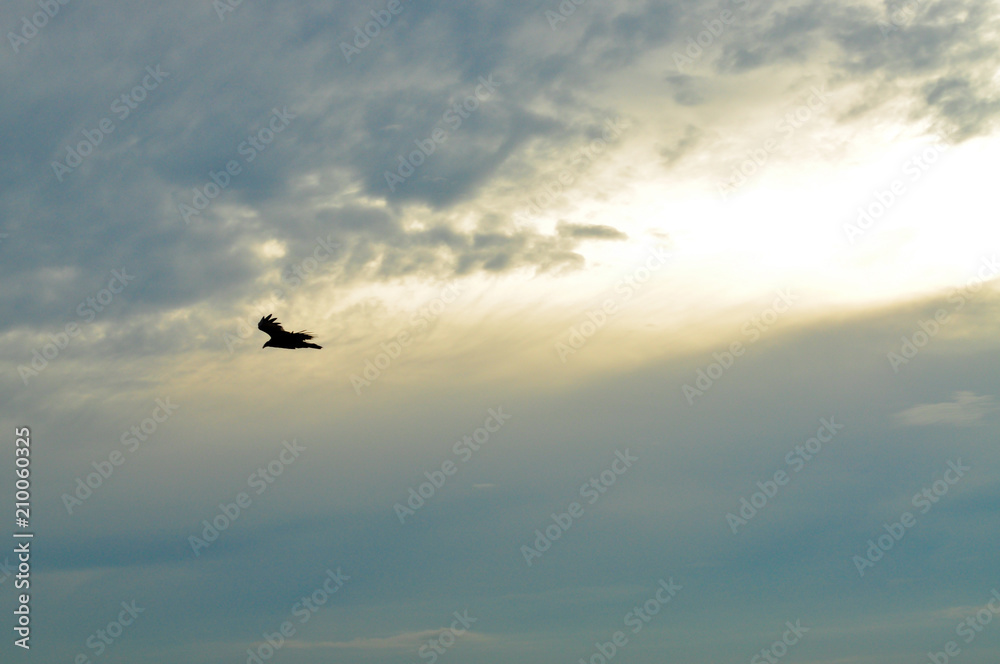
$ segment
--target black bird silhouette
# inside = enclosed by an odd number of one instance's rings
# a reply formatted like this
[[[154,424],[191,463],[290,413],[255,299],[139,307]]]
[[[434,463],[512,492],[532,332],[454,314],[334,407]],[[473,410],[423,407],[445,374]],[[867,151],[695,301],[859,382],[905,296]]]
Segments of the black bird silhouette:
[[[283,329],[282,325],[278,323],[272,314],[261,318],[258,324],[258,328],[270,336],[269,341],[265,342],[262,348],[271,347],[289,349],[308,348],[321,349],[322,347],[316,344],[307,342],[314,336],[304,331],[300,332],[289,332]]]

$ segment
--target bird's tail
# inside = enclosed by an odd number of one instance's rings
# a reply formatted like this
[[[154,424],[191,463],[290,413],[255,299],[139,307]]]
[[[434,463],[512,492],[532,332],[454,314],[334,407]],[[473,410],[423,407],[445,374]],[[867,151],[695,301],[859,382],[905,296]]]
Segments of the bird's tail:
[[[310,343],[305,343],[304,342],[303,347],[308,348],[320,349],[323,347],[321,346],[316,344]]]

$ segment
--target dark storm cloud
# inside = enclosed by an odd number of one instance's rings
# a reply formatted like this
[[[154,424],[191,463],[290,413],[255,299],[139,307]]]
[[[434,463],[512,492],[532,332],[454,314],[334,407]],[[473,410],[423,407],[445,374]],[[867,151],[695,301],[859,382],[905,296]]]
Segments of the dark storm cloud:
[[[591,225],[575,224],[564,222],[560,222],[557,227],[559,234],[564,237],[579,238],[601,239],[622,240],[627,239],[627,235],[619,230],[607,225]]]
[[[1000,105],[996,88],[990,83],[998,63],[996,48],[986,45],[982,36],[998,15],[996,4],[988,2],[887,3],[881,8],[822,1],[801,4],[765,3],[749,11],[746,22],[736,22],[731,41],[726,40],[716,67],[722,72],[737,74],[767,66],[809,64],[827,44],[839,48],[829,79],[835,86],[859,81],[884,101],[907,96],[914,104],[913,119],[929,119],[938,131],[958,141],[991,131]]]
[[[287,5],[243,6],[220,21],[209,7],[187,12],[158,6],[152,15],[143,8],[66,10],[4,66],[2,77],[14,92],[0,108],[5,133],[0,208],[4,230],[14,234],[0,270],[4,279],[23,286],[4,290],[2,305],[20,310],[19,324],[55,323],[113,267],[142,265],[129,299],[158,309],[189,305],[208,297],[250,295],[239,284],[249,284],[264,266],[249,248],[272,237],[298,248],[333,232],[343,244],[342,274],[347,278],[388,278],[401,275],[507,269],[533,263],[541,269],[582,262],[571,239],[509,230],[489,237],[452,230],[444,212],[457,201],[467,198],[526,141],[558,129],[558,122],[523,109],[513,81],[492,74],[507,52],[502,43],[514,28],[536,15],[486,3],[449,10],[413,4],[351,64],[344,62],[339,43],[352,37],[351,28],[368,20],[367,8]],[[403,232],[400,207],[366,209],[355,204],[333,214],[300,208],[309,196],[291,191],[291,183],[309,174],[320,178],[323,190],[312,192],[318,199],[360,179],[366,196],[396,203],[427,202],[441,213],[427,232]],[[500,87],[450,133],[451,141],[393,195],[383,174],[430,135],[448,109],[475,95],[481,79],[492,75]],[[116,100],[142,83],[148,65],[162,70],[162,79],[122,116]],[[267,128],[275,110],[294,118],[260,150],[251,138]],[[235,207],[257,213],[236,223],[225,223]],[[108,35],[108,40],[81,38],[84,33]],[[224,180],[223,192],[202,205]],[[428,51],[428,39],[444,46]],[[224,169],[235,162],[238,173]]]

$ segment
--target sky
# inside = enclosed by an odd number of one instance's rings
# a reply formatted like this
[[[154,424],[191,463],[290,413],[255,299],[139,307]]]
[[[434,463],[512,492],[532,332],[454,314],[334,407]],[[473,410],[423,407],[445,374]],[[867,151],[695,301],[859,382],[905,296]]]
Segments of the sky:
[[[16,511],[18,478],[28,485],[28,523],[5,522],[0,567],[5,662],[66,663],[578,663],[994,664],[1000,656],[1000,506],[998,290],[1000,239],[992,193],[1000,144],[1000,7],[989,1],[826,2],[817,0],[443,2],[430,0],[131,2],[11,0],[0,11],[0,421],[4,510]],[[267,349],[256,322],[265,314],[314,336],[321,349]]]

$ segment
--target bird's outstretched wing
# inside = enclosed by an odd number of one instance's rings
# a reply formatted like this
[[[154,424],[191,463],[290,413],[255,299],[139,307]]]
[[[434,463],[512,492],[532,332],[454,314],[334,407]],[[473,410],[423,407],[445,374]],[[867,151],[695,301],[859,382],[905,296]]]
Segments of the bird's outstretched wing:
[[[277,322],[273,315],[269,315],[261,318],[258,324],[258,329],[266,333],[273,338],[276,336],[280,337],[282,335],[286,333],[281,324]]]

